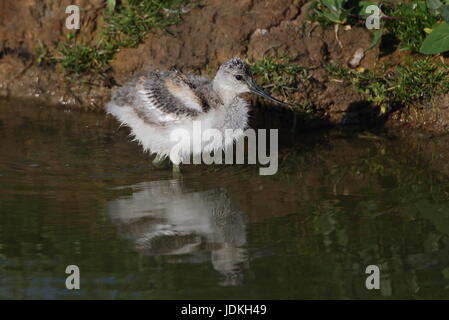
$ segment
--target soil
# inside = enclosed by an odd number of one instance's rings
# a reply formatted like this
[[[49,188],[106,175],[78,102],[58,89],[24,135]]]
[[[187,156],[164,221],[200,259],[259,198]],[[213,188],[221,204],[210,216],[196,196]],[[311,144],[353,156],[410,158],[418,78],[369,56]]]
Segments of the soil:
[[[279,119],[286,118],[303,128],[314,128],[322,126],[358,124],[382,124],[396,127],[406,125],[440,133],[449,131],[449,96],[441,97],[431,105],[420,105],[395,111],[387,117],[379,116],[379,110],[366,101],[363,95],[329,77],[325,67],[332,61],[348,64],[358,48],[366,49],[371,45],[372,35],[362,24],[351,28],[340,28],[339,37],[342,46],[337,42],[333,28],[324,29],[308,19],[310,1],[292,0],[242,0],[238,1],[202,0],[195,6],[189,6],[181,22],[170,28],[171,32],[156,31],[148,35],[143,43],[135,48],[121,50],[112,60],[107,81],[87,83],[73,83],[69,85],[58,68],[36,65],[34,55],[39,40],[51,49],[70,32],[65,27],[65,8],[72,4],[79,5],[82,9],[80,36],[84,42],[93,44],[98,41],[101,16],[105,1],[99,0],[64,0],[56,2],[49,0],[2,0],[0,4],[0,97],[37,98],[51,104],[62,104],[101,112],[115,85],[124,82],[137,71],[148,68],[169,69],[174,68],[211,77],[210,72],[231,57],[238,56],[253,61],[261,58],[266,54],[287,55],[303,66],[311,67],[309,81],[302,83],[295,98],[299,101],[311,101],[315,112],[298,124],[290,110],[281,110],[278,106],[258,104],[253,112],[259,112],[279,115]],[[359,67],[374,69],[380,62],[395,61],[402,53],[394,52],[380,57],[378,46],[366,52]]]

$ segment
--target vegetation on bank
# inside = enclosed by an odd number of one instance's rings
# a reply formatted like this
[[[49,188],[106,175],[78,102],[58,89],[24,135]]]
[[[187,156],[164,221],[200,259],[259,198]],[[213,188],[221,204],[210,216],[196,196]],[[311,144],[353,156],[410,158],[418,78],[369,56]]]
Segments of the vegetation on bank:
[[[287,56],[279,58],[267,55],[260,60],[253,62],[252,67],[255,76],[264,89],[281,97],[285,101],[291,104],[294,111],[302,111],[308,113],[312,112],[311,104],[308,100],[301,102],[295,101],[294,95],[298,90],[301,87],[308,82],[310,78],[309,71],[311,67],[302,66],[296,63],[292,59]]]
[[[330,75],[347,84],[351,84],[357,91],[366,95],[368,101],[380,107],[383,114],[391,108],[406,105],[410,105],[432,99],[440,94],[449,93],[449,66],[439,62],[435,62],[428,58],[426,59],[414,60],[409,61],[399,66],[393,66],[383,65],[381,71],[363,70],[359,71],[343,68],[337,64],[329,64],[328,69]]]
[[[401,2],[403,1],[361,1],[339,0],[314,0],[311,9],[311,20],[319,22],[324,27],[334,24],[337,25],[348,25],[365,24],[365,21],[374,21],[373,16],[377,14],[380,18],[379,23],[379,28],[374,31],[374,44],[379,43],[383,36],[391,36],[400,42],[400,50],[409,50],[413,53],[419,52],[423,54],[435,54],[449,51],[449,0],[420,0]],[[371,6],[379,8],[378,12],[374,11]]]
[[[424,1],[410,1],[406,3],[395,1],[356,1],[334,0],[316,0],[311,7],[312,13],[310,17],[312,21],[317,21],[325,28],[332,26],[364,24],[367,17],[366,8],[370,5],[377,4],[381,10],[380,30],[373,30],[373,42],[369,50],[380,43],[383,38],[388,38],[389,45],[397,44],[397,49],[410,52],[410,58],[400,65],[383,64],[377,70],[355,69],[349,69],[337,63],[328,64],[328,71],[331,81],[337,81],[347,85],[351,85],[355,90],[365,95],[367,100],[380,108],[382,114],[394,108],[411,105],[433,99],[437,96],[449,92],[449,66],[423,54],[435,47],[433,30],[437,30],[449,20],[449,1],[430,0]],[[313,104],[309,101],[298,104],[294,98],[299,89],[309,82],[310,78],[309,72],[310,68],[298,65],[291,59],[285,56],[280,58],[267,56],[253,63],[254,72],[260,83],[268,90],[293,104],[294,110],[299,111],[312,112]],[[445,39],[438,39],[437,44],[442,49],[447,38],[449,48],[449,31]],[[337,40],[338,40],[338,28],[335,28]],[[430,52],[434,54],[438,54],[442,52]]]
[[[354,25],[364,25],[369,14],[365,10],[371,5],[377,5],[380,9],[380,30],[372,30],[373,36],[372,46],[368,50],[380,43],[389,47],[390,52],[396,49],[410,52],[410,59],[399,66],[384,65],[378,66],[376,70],[350,69],[336,63],[329,64],[328,71],[331,79],[350,85],[357,91],[366,95],[368,101],[380,107],[383,112],[387,112],[392,107],[406,105],[425,100],[449,92],[449,73],[447,65],[426,56],[444,54],[449,50],[449,0],[380,1],[322,0],[313,0],[310,19],[319,23],[325,28],[334,26],[337,40],[340,26]],[[36,48],[35,55],[36,61],[39,65],[55,67],[63,73],[68,80],[85,81],[94,77],[106,78],[110,68],[109,63],[116,53],[123,48],[135,47],[142,42],[147,34],[155,29],[170,32],[169,27],[179,22],[187,4],[196,4],[196,0],[106,0],[102,13],[102,20],[98,43],[94,44],[84,43],[79,32],[68,33],[65,40],[54,49],[50,49],[40,42]],[[268,55],[260,60],[253,62],[254,73],[264,88],[293,105],[293,109],[299,111],[312,112],[312,103],[302,96],[301,103],[295,101],[299,90],[310,83],[310,72],[311,68],[299,65],[287,56],[279,57]]]
[[[449,0],[383,1],[316,0],[312,6],[311,20],[316,21],[324,27],[343,25],[351,25],[364,24],[369,15],[375,13],[366,9],[371,5],[376,5],[380,10],[380,28],[373,31],[373,43],[367,50],[384,41],[389,46],[394,46],[388,50],[397,49],[410,52],[410,59],[399,66],[383,65],[375,71],[361,68],[356,70],[345,68],[338,64],[333,63],[328,66],[328,72],[333,79],[353,86],[355,90],[366,95],[368,101],[380,107],[382,113],[386,112],[393,107],[408,105],[430,99],[438,95],[448,93],[449,67],[445,64],[425,56],[432,55],[445,54],[449,49]],[[338,29],[336,28],[336,36],[338,41]]]
[[[157,29],[169,32],[168,28],[180,21],[184,6],[193,1],[190,0],[125,0],[121,1],[107,0],[107,5],[103,10],[103,25],[98,42],[94,45],[81,42],[79,38],[79,31],[67,34],[65,41],[59,43],[55,50],[50,50],[42,43],[38,44],[35,54],[37,63],[41,64],[59,66],[68,80],[78,79],[86,75],[97,75],[103,78],[109,67],[109,62],[120,49],[134,47],[141,43],[146,35],[153,30]]]

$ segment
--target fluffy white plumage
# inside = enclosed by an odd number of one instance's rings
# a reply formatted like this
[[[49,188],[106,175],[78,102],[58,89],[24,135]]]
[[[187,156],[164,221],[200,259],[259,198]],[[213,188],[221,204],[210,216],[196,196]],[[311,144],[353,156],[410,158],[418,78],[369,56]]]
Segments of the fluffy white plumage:
[[[248,124],[248,103],[238,95],[247,92],[253,92],[279,103],[283,103],[269,96],[255,85],[249,65],[240,59],[234,58],[223,64],[219,69],[214,79],[210,80],[192,75],[184,75],[176,71],[153,71],[136,77],[128,83],[117,90],[106,107],[107,112],[113,115],[124,125],[130,127],[134,139],[140,143],[145,151],[149,151],[163,157],[169,156],[173,164],[178,165],[193,153],[217,151],[228,146],[221,142],[215,144],[205,143],[201,151],[192,151],[193,127],[194,122],[201,123],[201,133],[209,129],[218,129],[224,138],[226,129],[234,130],[238,129],[245,130]],[[171,139],[172,133],[176,130],[183,130],[190,138],[182,148],[182,153],[177,156],[170,155],[171,151],[175,145],[179,145],[178,141]],[[233,139],[238,139],[239,135],[235,134]],[[228,145],[233,142],[227,141]]]

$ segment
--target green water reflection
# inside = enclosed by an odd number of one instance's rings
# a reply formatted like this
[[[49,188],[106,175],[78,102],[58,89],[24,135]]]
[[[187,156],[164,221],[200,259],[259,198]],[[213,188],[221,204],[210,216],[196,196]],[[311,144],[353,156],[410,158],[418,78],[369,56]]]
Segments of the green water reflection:
[[[187,167],[181,180],[172,178],[170,172],[151,170],[148,158],[137,145],[128,141],[126,129],[117,129],[117,123],[103,115],[68,111],[20,102],[1,102],[0,108],[0,299],[58,298],[77,299],[91,298],[196,299],[240,298],[247,299],[335,299],[449,298],[449,187],[447,177],[419,150],[426,147],[427,141],[409,143],[390,134],[371,134],[367,132],[323,132],[284,138],[280,154],[279,173],[273,176],[259,176],[256,166]],[[81,291],[65,290],[65,267],[71,264],[79,265],[81,272]],[[365,268],[372,263],[381,267],[381,289],[370,291],[365,288]]]

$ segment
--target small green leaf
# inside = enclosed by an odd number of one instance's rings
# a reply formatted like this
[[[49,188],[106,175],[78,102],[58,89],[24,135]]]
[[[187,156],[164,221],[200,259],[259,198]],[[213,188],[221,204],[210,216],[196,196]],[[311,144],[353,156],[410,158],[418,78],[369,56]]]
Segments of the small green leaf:
[[[370,14],[367,13],[366,10],[370,5],[374,5],[379,6],[379,3],[374,1],[360,1],[359,4],[360,9],[359,14],[360,16],[365,17],[369,16]]]
[[[372,42],[368,49],[366,51],[370,50],[376,46],[382,38],[383,32],[382,30],[377,30],[379,31],[374,32],[374,37]]]
[[[443,5],[440,9],[440,13],[446,23],[449,23],[449,5]]]
[[[337,12],[339,10],[338,5],[338,0],[322,0],[323,4],[330,10],[334,12]]]
[[[335,23],[344,23],[340,14],[334,13],[323,12],[323,15],[329,20]]]
[[[444,52],[449,51],[449,24],[443,23],[434,28],[433,30],[427,37],[424,41],[420,49],[420,53],[425,54],[436,54]]]
[[[107,0],[107,7],[110,12],[113,12],[116,6],[116,0]]]
[[[428,8],[435,12],[437,10],[443,5],[439,0],[426,0]]]
[[[343,10],[343,6],[346,1],[347,0],[322,0],[322,3],[331,11],[336,12],[340,12]]]
[[[336,4],[338,10],[341,11],[343,10],[343,6],[346,1],[347,3],[347,0],[335,0]]]

